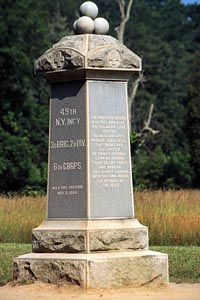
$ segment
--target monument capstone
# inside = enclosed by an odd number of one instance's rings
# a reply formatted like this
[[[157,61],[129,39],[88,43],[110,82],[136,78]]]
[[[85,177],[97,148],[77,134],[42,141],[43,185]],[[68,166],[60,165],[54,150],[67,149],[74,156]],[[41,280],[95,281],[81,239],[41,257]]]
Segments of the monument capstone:
[[[102,18],[98,18],[98,7],[93,2],[87,1],[80,6],[81,17],[72,25],[77,35],[64,37],[35,61],[35,73],[44,76],[51,85],[49,143],[47,202],[47,218],[41,225],[32,231],[32,253],[19,256],[14,259],[13,266],[14,278],[20,280],[40,280],[51,283],[64,282],[78,285],[85,289],[92,288],[107,288],[125,286],[159,285],[168,283],[168,260],[166,254],[155,252],[148,250],[148,228],[140,224],[134,215],[134,203],[132,181],[132,172],[129,139],[127,93],[128,78],[132,73],[141,71],[141,58],[135,54],[113,37],[106,35],[109,27],[108,22]]]

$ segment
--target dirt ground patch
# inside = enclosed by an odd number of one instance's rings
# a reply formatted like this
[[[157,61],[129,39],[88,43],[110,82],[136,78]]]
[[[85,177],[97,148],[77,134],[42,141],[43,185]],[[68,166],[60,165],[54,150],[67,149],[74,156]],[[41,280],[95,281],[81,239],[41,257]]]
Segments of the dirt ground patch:
[[[135,288],[104,290],[100,290],[84,291],[77,287],[59,286],[38,282],[28,285],[16,285],[8,284],[4,286],[0,287],[0,300],[24,300],[22,299],[31,300],[68,300],[72,299],[79,300],[122,300],[166,300],[200,300],[200,284],[180,284],[170,283],[169,287],[160,289],[139,288]]]

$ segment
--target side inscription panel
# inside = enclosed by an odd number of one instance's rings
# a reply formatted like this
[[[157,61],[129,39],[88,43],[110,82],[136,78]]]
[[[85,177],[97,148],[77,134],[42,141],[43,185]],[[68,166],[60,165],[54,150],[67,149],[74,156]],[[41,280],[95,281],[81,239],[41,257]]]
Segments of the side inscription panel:
[[[90,128],[89,127],[90,138],[89,148],[90,154],[90,192],[91,218],[122,218],[133,217],[133,202],[132,183],[129,134],[128,131],[128,122],[127,107],[126,82],[100,82],[89,81],[89,108]]]
[[[83,82],[66,82],[64,83],[57,83],[52,85],[52,93],[50,107],[50,128],[49,151],[49,165],[48,188],[48,218],[86,218],[86,152],[85,113],[85,86]]]

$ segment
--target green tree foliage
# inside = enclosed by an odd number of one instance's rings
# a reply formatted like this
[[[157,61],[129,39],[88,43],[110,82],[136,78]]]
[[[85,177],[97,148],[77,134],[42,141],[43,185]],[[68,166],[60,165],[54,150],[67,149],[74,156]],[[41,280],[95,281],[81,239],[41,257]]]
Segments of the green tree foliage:
[[[140,138],[136,135],[132,135],[133,168],[136,186],[156,188],[165,187],[174,188],[199,186],[198,179],[200,168],[199,158],[198,115],[198,100],[199,91],[194,79],[198,77],[197,70],[191,67],[195,52],[200,48],[200,5],[196,4],[187,6],[183,5],[180,0],[135,0],[132,7],[131,16],[127,25],[125,35],[125,44],[143,58],[143,70],[147,80],[137,93],[133,120],[135,131],[140,132],[143,127],[151,103],[154,103],[154,111],[151,123],[152,128],[159,130],[159,134],[153,136],[145,132],[145,139]],[[0,0],[0,157],[0,192],[17,191],[46,190],[47,159],[49,95],[48,86],[43,78],[39,78],[33,75],[33,65],[35,60],[54,43],[64,36],[73,33],[67,28],[71,28],[74,21],[77,17],[77,9],[83,0],[53,0],[40,1],[32,0]],[[98,0],[99,14],[110,20],[110,34],[116,36],[115,29],[118,25],[120,16],[117,0]],[[187,112],[188,110],[188,122],[186,127]],[[196,57],[196,67],[199,61]],[[193,175],[193,168],[195,172],[195,179]],[[191,153],[189,150],[191,143]]]
[[[48,131],[48,102],[49,94],[46,82],[40,78],[36,78],[33,74],[33,66],[34,60],[40,56],[54,42],[58,41],[60,37],[67,34],[66,22],[66,18],[62,17],[58,5],[54,12],[47,10],[44,1],[25,0],[9,1],[1,1],[0,27],[0,65],[1,69],[0,78],[0,88],[1,92],[0,105],[0,192],[17,191],[28,191],[34,189],[41,190],[46,188],[47,153]]]
[[[191,162],[194,169],[194,182],[195,186],[199,188],[200,186],[200,179],[199,181],[200,175],[200,50],[196,52],[195,58],[195,62],[193,67],[194,71],[193,75],[191,78],[191,84],[189,88],[188,97],[188,116],[186,129],[188,134],[190,144],[191,154]]]
[[[185,132],[186,106],[185,100],[187,93],[187,89],[189,82],[189,75],[191,71],[191,63],[196,49],[200,46],[197,33],[200,33],[200,22],[198,17],[200,14],[200,5],[184,6],[179,0],[167,1],[154,0],[144,1],[135,1],[132,11],[132,16],[128,23],[132,30],[127,30],[126,39],[126,44],[143,58],[143,68],[147,81],[144,88],[140,89],[137,94],[134,114],[135,118],[134,122],[136,132],[141,131],[151,102],[154,103],[154,112],[151,124],[152,128],[159,130],[159,134],[155,136],[150,135],[146,138],[142,148],[134,154],[135,171],[136,181],[138,185],[142,184],[146,187],[192,187],[193,174],[190,162],[190,157],[187,137]],[[154,172],[159,175],[159,180],[154,181],[152,174]],[[144,170],[142,162],[146,161],[146,169]],[[149,180],[141,180],[146,176]]]

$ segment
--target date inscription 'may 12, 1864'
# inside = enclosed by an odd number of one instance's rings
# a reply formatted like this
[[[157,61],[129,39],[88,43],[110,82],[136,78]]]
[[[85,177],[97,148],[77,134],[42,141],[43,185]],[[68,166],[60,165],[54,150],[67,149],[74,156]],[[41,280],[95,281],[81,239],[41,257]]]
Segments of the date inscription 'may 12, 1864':
[[[48,218],[123,218],[132,217],[133,213],[133,204],[132,185],[128,128],[126,82],[102,81],[90,81],[84,82],[70,82],[53,84],[52,89],[50,121],[49,162],[48,199]]]

